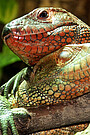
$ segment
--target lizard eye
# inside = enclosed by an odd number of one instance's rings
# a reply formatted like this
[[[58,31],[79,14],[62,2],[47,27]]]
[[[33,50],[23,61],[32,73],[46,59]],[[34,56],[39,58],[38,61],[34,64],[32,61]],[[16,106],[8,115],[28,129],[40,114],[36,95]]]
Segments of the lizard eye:
[[[46,19],[48,16],[48,12],[46,11],[41,11],[43,12],[39,13],[38,18],[41,19]]]

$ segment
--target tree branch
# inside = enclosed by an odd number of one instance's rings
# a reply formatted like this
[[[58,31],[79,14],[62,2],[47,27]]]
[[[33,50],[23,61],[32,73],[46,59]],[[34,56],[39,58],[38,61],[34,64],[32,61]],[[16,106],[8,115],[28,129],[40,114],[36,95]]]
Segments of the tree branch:
[[[61,104],[49,106],[44,106],[36,108],[25,108],[32,114],[31,117],[31,121],[29,118],[27,119],[18,118],[18,121],[15,117],[15,122],[20,135],[22,134],[22,135],[26,134],[25,135],[30,133],[45,130],[58,128],[64,126],[72,125],[76,123],[78,124],[79,123],[90,122],[90,93],[88,93],[82,96],[67,102],[65,102]]]

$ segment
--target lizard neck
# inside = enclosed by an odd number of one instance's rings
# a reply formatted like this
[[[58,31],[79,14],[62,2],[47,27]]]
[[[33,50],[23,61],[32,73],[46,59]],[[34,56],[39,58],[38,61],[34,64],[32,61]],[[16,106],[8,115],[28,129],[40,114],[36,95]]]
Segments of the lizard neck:
[[[79,25],[78,29],[79,31],[78,38],[77,39],[80,44],[87,43],[89,43],[90,41],[90,30],[89,26],[87,27],[83,27],[85,26],[81,27]]]

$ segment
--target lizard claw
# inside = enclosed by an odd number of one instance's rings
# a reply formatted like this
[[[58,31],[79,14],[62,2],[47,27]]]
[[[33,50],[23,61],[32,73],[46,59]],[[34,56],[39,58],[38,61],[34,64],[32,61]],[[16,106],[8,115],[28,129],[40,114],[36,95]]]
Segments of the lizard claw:
[[[14,119],[13,119],[15,114],[15,116],[23,116],[25,117],[26,116],[30,116],[30,115],[26,109],[22,108],[16,108],[12,109],[10,108],[10,104],[8,100],[3,96],[0,96],[0,122],[2,130],[2,134],[4,135],[8,135],[8,131],[7,133],[8,129],[8,122],[10,124],[12,132],[13,135],[19,135],[17,130],[15,126]]]
[[[16,92],[21,81],[21,79],[29,80],[29,77],[31,70],[32,69],[27,67],[23,69],[18,73],[17,72],[14,82],[13,88],[13,92],[14,98],[16,93]]]
[[[30,74],[31,70],[26,67],[26,68],[23,69],[13,77],[6,83],[0,87],[0,92],[1,94],[4,93],[4,96],[1,96],[0,94],[0,122],[2,130],[2,134],[4,135],[8,135],[8,123],[10,124],[12,133],[14,135],[19,135],[17,130],[15,126],[14,119],[13,120],[14,116],[19,116],[23,117],[28,116],[30,117],[30,115],[26,109],[22,108],[17,108],[11,109],[10,102],[8,100],[8,95],[9,91],[13,88],[13,94],[15,97],[15,94],[22,79],[27,79],[29,74]]]
[[[13,135],[19,135],[17,130],[15,126],[15,124],[13,118],[13,114],[10,108],[10,104],[6,98],[2,96],[0,96],[0,121],[2,130],[2,134],[4,135],[8,135],[7,131],[8,127],[8,122],[10,124]]]
[[[23,76],[26,76],[28,67],[27,69],[27,67],[23,69],[18,73],[16,74],[13,87],[13,92],[14,98],[16,93],[16,92],[20,83],[21,79],[25,77]]]
[[[9,80],[9,81],[0,87],[0,93],[4,92],[4,95],[7,99],[8,97],[8,93],[11,88],[12,86],[13,88],[13,92],[14,98],[16,93],[16,92],[20,83],[22,79],[27,79],[28,73],[29,75],[31,71],[32,70],[27,68],[29,67],[27,67],[23,69]]]

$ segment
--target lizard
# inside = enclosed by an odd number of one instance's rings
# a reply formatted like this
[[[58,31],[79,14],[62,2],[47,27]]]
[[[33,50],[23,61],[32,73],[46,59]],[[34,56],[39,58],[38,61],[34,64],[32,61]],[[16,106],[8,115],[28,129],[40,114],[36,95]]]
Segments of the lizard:
[[[3,135],[7,135],[7,127],[8,120],[10,124],[14,135],[19,134],[15,126],[13,119],[13,114],[22,115],[26,116],[28,114],[27,110],[20,107],[31,106],[35,106],[55,104],[59,103],[66,100],[70,100],[86,93],[90,92],[90,62],[89,58],[90,54],[90,27],[75,16],[66,10],[61,8],[46,7],[44,8],[38,8],[34,10],[26,15],[20,18],[14,20],[7,24],[6,25],[3,30],[2,35],[4,41],[13,52],[20,57],[20,59],[24,61],[28,66],[33,66],[33,71],[30,70],[29,75],[27,80],[28,84],[25,89],[18,88],[19,82],[22,76],[27,76],[28,68],[24,69],[12,78],[6,83],[2,87],[1,85],[1,90],[4,89],[4,96],[0,95],[0,105],[1,103],[0,112],[1,116],[0,117],[0,122],[2,127]],[[8,90],[13,81],[14,82],[13,91],[8,95]],[[6,112],[11,115],[7,116]],[[3,120],[3,116],[6,116],[6,117]],[[24,81],[21,83],[25,83]]]

